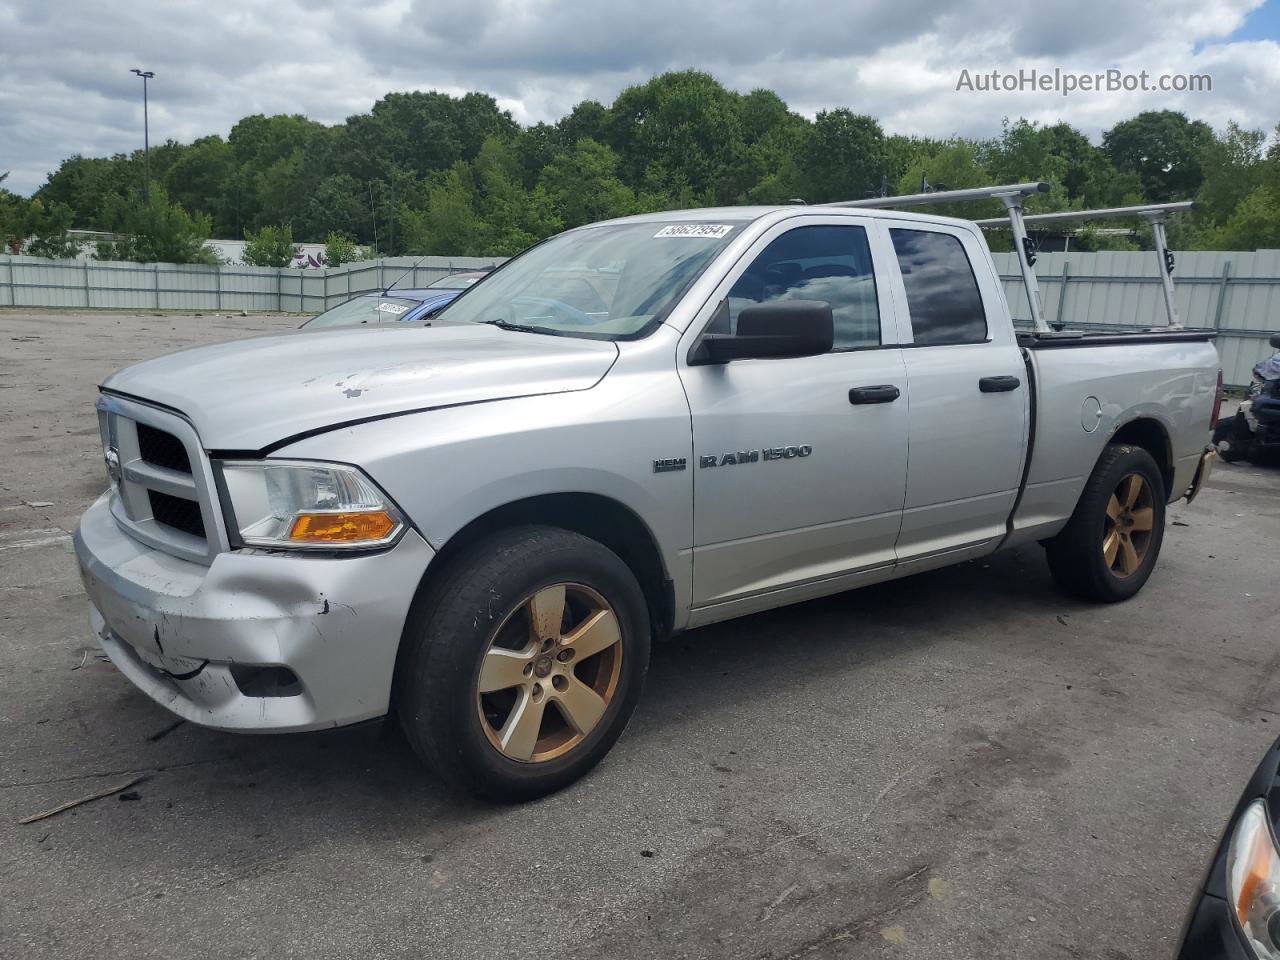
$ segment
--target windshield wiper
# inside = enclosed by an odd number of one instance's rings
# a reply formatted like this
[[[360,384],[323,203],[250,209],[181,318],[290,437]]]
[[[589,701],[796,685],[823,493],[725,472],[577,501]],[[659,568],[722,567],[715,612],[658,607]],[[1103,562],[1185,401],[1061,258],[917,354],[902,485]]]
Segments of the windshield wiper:
[[[504,330],[533,333],[557,336],[563,335],[562,331],[539,326],[513,323],[501,317],[478,322],[484,325],[492,325]]]

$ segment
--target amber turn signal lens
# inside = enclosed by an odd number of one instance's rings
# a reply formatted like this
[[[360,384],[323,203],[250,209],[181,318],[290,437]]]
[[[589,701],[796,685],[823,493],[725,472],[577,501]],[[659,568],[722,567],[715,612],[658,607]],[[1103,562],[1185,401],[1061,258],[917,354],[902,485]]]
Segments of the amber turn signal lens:
[[[395,520],[385,511],[314,513],[299,514],[295,520],[289,535],[291,541],[310,543],[333,543],[376,542],[384,539],[394,531],[397,525]]]

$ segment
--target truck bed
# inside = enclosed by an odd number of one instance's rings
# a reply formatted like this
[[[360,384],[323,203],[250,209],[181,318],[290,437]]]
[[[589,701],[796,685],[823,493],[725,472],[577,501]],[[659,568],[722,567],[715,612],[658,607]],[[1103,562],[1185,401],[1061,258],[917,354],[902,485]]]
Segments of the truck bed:
[[[1218,331],[1210,328],[1188,328],[1173,330],[1155,328],[1151,329],[1112,331],[1084,331],[1070,330],[1058,332],[1042,333],[1026,330],[1016,330],[1018,344],[1025,348],[1038,350],[1102,346],[1165,343],[1192,341],[1211,341],[1218,335]]]
[[[1013,518],[1010,544],[1042,539],[1056,533],[1066,521],[1102,448],[1122,430],[1157,439],[1153,446],[1166,450],[1157,460],[1166,471],[1169,499],[1180,497],[1188,487],[1209,436],[1211,411],[1217,391],[1218,357],[1212,345],[1213,329],[1112,332],[1017,333],[1032,387],[1026,475]],[[1117,348],[1126,346],[1137,348],[1127,353]]]

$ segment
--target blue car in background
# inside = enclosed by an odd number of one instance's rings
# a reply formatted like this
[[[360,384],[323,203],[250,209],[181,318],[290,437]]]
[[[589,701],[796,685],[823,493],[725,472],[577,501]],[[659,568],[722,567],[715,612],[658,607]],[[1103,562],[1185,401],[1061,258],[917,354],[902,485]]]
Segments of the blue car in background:
[[[359,295],[310,319],[300,326],[303,330],[367,324],[372,325],[419,322],[435,315],[464,291],[484,277],[488,271],[469,271],[452,274],[434,282],[425,288],[407,289],[395,289]]]

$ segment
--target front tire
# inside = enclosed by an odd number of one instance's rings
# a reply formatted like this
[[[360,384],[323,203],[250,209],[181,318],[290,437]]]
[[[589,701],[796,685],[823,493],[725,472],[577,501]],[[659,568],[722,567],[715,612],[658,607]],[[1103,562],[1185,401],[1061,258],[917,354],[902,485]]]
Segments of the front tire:
[[[467,549],[419,596],[407,622],[397,674],[396,706],[402,729],[415,752],[451,784],[493,800],[526,800],[558,790],[584,775],[602,759],[621,734],[638,701],[648,665],[650,626],[645,596],[628,566],[602,544],[559,528],[529,526],[496,533]]]
[[[1061,589],[1075,596],[1097,602],[1116,602],[1128,599],[1140,591],[1154,569],[1162,544],[1167,504],[1163,476],[1148,451],[1131,445],[1111,444],[1103,451],[1066,527],[1046,544],[1050,571]]]

